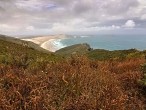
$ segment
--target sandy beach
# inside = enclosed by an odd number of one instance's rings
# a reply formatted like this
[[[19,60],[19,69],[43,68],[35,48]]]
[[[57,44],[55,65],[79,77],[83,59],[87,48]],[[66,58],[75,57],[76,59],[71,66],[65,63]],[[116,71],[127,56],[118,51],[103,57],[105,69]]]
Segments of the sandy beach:
[[[66,46],[60,45],[56,42],[58,42],[62,39],[64,39],[68,37],[65,35],[50,35],[48,36],[44,36],[36,37],[28,39],[23,39],[21,40],[30,41],[39,45],[41,46],[39,47],[41,47],[52,52],[54,52],[59,49]]]

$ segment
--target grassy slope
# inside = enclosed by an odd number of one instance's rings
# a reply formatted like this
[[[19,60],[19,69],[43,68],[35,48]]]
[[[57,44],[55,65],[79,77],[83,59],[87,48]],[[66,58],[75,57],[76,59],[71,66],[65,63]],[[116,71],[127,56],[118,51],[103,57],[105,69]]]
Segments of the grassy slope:
[[[138,58],[146,56],[145,55],[145,51],[139,51],[135,49],[123,50],[110,51],[101,49],[97,49],[93,50],[87,53],[87,56],[92,59],[104,60],[113,59],[119,59],[134,58]]]
[[[21,66],[25,68],[28,66],[31,68],[32,65],[38,65],[38,66],[43,62],[56,61],[60,59],[61,58],[56,56],[52,53],[48,53],[50,52],[45,53],[41,51],[36,50],[27,46],[17,44],[9,42],[2,40],[0,40],[0,63],[7,64],[17,65]]]
[[[37,50],[41,52],[47,53],[51,53],[49,51],[42,48],[38,45],[32,42],[28,41],[21,40],[16,38],[3,35],[0,35],[0,40],[7,41],[13,43],[18,44],[29,47],[30,48]]]
[[[144,64],[145,61],[143,56],[146,53],[142,52],[142,53],[136,50],[114,51],[113,52],[102,50],[94,50],[86,54],[89,58],[85,56],[72,55],[71,58],[60,60],[60,57],[50,53],[48,54],[40,52],[28,47],[17,44],[11,43],[6,41],[0,40],[0,109],[5,110],[14,110],[18,109],[25,110],[89,110],[87,109],[94,110],[144,110],[146,105],[145,104],[146,97],[144,93],[145,93],[145,88],[139,84],[139,80],[143,79],[144,76],[141,70],[141,64]]]
[[[73,54],[84,54],[90,51],[91,49],[89,45],[85,43],[83,44],[78,44],[66,47],[59,50],[55,52],[56,54],[65,56],[69,56]]]

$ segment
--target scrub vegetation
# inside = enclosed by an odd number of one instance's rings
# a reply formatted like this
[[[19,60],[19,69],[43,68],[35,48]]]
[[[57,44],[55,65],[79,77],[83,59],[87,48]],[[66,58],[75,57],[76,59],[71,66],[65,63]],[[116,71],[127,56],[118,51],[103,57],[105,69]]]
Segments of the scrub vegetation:
[[[78,54],[70,54],[70,57],[66,57],[58,54],[50,53],[44,53],[24,45],[17,44],[9,42],[4,40],[0,40],[0,109],[3,110],[146,110],[146,72],[145,51],[139,51],[135,49],[114,51],[100,50],[91,50],[86,53],[80,55]]]

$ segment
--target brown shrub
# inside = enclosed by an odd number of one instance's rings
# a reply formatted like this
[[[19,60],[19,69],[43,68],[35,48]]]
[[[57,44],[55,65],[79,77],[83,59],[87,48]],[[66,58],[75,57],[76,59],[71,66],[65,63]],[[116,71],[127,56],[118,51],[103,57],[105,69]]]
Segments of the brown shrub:
[[[143,75],[140,70],[140,64],[144,63],[144,59],[129,59],[122,61],[115,60],[109,61],[93,61],[83,56],[82,57],[74,56],[72,58],[67,60],[54,63],[45,64],[45,68],[44,66],[42,71],[37,69],[37,71],[30,69],[26,69],[14,67],[0,65],[0,109],[5,110],[64,110],[124,110],[144,110],[144,105],[145,107],[144,101],[145,97],[143,97],[139,91],[138,81],[143,77]]]

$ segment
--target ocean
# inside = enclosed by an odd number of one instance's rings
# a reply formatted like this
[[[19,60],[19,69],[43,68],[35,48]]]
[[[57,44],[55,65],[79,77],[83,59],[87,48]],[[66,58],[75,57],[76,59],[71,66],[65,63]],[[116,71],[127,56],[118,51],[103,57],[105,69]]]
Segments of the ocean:
[[[58,49],[68,46],[76,44],[84,43],[88,43],[91,47],[91,48],[95,49],[99,49],[114,50],[121,50],[134,48],[140,50],[146,50],[146,35],[97,35],[93,36],[73,36],[66,39],[60,39],[53,42],[55,43],[53,43]]]

